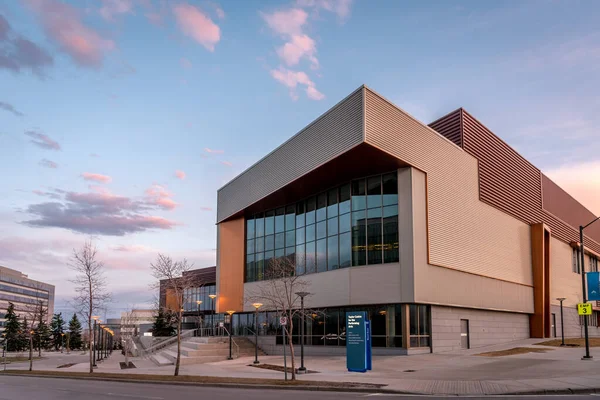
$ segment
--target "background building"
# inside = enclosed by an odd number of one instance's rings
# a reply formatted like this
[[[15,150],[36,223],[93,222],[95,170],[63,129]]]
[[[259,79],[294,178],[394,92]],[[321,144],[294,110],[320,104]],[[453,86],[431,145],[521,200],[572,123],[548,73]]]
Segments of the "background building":
[[[253,307],[244,299],[261,284],[270,260],[285,257],[295,260],[298,274],[304,274],[311,287],[306,306],[320,311],[306,321],[307,344],[332,348],[345,346],[345,312],[356,310],[368,311],[372,322],[373,346],[402,353],[453,350],[529,338],[553,337],[561,330],[557,297],[565,297],[565,332],[570,336],[581,335],[581,321],[574,306],[582,300],[581,271],[577,264],[577,226],[591,222],[594,215],[463,109],[457,110],[428,125],[418,121],[367,87],[361,87],[268,155],[218,190],[217,311],[234,310],[233,327],[253,326]],[[600,252],[600,223],[586,230],[586,271],[597,270],[597,259]],[[267,310],[260,315],[259,332],[269,334],[277,331],[277,313]],[[597,307],[590,321],[592,335],[599,336]]]
[[[143,335],[143,333],[150,330],[155,320],[156,311],[151,309],[135,309],[130,311],[122,312],[120,322],[120,336],[124,339],[134,336]]]
[[[30,279],[26,275],[19,271],[0,266],[0,331],[4,330],[5,316],[9,301],[14,304],[16,313],[22,318],[27,316],[31,312],[31,308],[42,301],[47,310],[47,322],[50,323],[54,310],[55,286]]]

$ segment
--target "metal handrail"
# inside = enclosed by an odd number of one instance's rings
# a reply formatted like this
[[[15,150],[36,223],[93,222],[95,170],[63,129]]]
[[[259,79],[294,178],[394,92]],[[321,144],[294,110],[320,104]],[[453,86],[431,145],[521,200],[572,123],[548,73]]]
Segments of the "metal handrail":
[[[232,342],[236,349],[235,354],[237,354],[238,355],[234,358],[239,358],[240,350],[239,351],[239,346],[233,338],[231,334],[227,329],[226,327],[221,327],[221,329],[225,330],[227,333]],[[232,356],[233,358],[233,353]]]
[[[148,356],[154,353],[158,350],[161,350],[177,342],[178,339],[176,335],[155,345],[143,350],[141,353],[142,356]],[[195,330],[189,330],[181,333],[181,339],[192,336]]]

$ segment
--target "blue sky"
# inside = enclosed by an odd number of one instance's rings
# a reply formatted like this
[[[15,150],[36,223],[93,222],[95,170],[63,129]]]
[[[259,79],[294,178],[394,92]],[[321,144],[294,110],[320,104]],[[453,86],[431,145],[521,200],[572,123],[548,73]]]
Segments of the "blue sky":
[[[84,1],[24,0],[0,3],[0,153],[4,183],[0,189],[0,263],[56,285],[60,309],[67,309],[72,292],[67,263],[71,251],[92,234],[107,266],[107,274],[115,299],[110,314],[128,305],[147,303],[151,297],[149,263],[158,251],[192,260],[198,268],[215,264],[215,213],[217,189],[364,83],[426,123],[462,106],[594,211],[600,213],[600,142],[598,138],[600,91],[600,3],[592,1],[375,1],[345,0],[231,1],[93,0]]]

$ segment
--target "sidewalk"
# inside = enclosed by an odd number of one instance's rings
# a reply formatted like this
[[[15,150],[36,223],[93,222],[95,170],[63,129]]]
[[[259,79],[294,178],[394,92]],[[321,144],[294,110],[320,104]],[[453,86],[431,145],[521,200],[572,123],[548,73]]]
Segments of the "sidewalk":
[[[385,384],[385,390],[407,393],[437,395],[469,395],[543,393],[578,391],[600,391],[600,381],[597,376],[600,366],[600,348],[591,348],[594,361],[582,361],[583,348],[560,348],[535,345],[540,339],[530,339],[513,343],[455,352],[409,356],[379,356],[373,358],[373,371],[364,374],[347,372],[344,357],[305,357],[305,367],[320,372],[298,376],[299,380]],[[180,375],[186,375],[258,379],[262,378],[283,379],[283,372],[250,367],[254,358],[246,357],[230,361],[223,361],[214,363],[184,366],[180,367]],[[114,373],[172,375],[174,366],[159,367],[147,359],[132,359],[137,369],[120,370],[119,363],[125,358],[115,351],[110,358],[99,363],[96,371]],[[60,370],[67,371],[87,372],[89,366],[80,354],[46,359],[35,363],[34,370],[56,370],[58,359],[62,363],[80,361],[76,365]],[[533,353],[496,357],[485,357],[475,355],[484,352],[510,349],[516,347],[532,347],[549,350],[544,353]],[[283,365],[283,356],[264,356],[259,358],[262,364]],[[19,369],[27,369],[28,363],[20,363]],[[8,369],[17,369],[18,364],[12,364]]]

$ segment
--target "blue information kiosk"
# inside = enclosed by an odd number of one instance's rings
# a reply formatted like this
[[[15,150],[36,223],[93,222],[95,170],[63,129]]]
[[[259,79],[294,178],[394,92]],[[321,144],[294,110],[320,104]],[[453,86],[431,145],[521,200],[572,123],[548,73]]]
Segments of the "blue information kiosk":
[[[353,372],[365,372],[372,369],[371,340],[371,329],[369,320],[366,312],[346,312],[346,340],[347,370]]]

